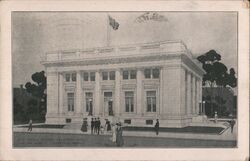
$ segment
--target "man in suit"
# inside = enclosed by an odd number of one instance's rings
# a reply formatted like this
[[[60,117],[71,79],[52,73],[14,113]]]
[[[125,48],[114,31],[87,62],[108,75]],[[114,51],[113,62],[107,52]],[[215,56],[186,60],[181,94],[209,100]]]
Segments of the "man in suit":
[[[159,133],[159,120],[157,118],[155,126],[156,135],[160,134]]]
[[[97,131],[98,136],[99,135],[101,122],[100,121],[99,116],[96,123]]]
[[[94,135],[97,131],[97,120],[98,119],[94,118]]]
[[[94,127],[95,123],[93,117],[91,120],[91,134],[93,134]]]

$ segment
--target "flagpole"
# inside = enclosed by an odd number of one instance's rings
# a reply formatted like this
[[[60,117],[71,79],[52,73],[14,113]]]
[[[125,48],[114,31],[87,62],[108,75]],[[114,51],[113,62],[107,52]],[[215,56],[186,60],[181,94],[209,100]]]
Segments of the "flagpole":
[[[109,24],[109,16],[107,13],[107,45],[109,48],[110,44],[110,40],[111,42],[110,37],[110,28],[111,28]]]

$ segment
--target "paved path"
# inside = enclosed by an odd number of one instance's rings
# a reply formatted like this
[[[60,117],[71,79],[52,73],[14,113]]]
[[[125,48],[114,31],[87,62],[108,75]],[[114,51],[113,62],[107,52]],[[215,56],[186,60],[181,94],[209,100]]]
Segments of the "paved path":
[[[181,133],[163,132],[159,133],[158,137],[154,132],[132,131],[124,131],[123,135],[126,136],[146,137],[169,138],[175,138],[190,139],[209,140],[213,140],[236,141],[237,139],[237,132],[236,126],[237,128],[237,122],[236,122],[233,133],[231,133],[231,129],[229,128],[224,131],[221,135],[215,134],[203,134],[185,133]],[[30,133],[54,133],[73,134],[86,134],[91,135],[89,129],[88,132],[83,132],[79,130],[81,129],[60,129],[42,128],[33,128],[33,131]],[[13,131],[16,132],[27,132],[27,128],[15,127],[14,127]],[[100,134],[103,135],[111,135],[111,133],[106,133],[104,134]]]

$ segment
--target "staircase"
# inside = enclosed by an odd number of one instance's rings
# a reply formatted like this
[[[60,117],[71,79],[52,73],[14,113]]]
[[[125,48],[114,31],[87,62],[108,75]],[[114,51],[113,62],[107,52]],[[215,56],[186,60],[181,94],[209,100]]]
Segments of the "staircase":
[[[78,128],[80,131],[82,124],[83,123],[69,123],[65,125],[64,128],[65,129],[77,130]]]

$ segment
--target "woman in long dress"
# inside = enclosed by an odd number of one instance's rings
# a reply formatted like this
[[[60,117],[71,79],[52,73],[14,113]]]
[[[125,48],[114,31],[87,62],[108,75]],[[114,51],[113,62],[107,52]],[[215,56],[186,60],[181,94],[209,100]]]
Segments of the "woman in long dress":
[[[118,122],[117,128],[116,132],[117,131],[116,139],[116,143],[118,147],[123,146],[123,142],[124,144],[123,139],[122,133],[123,133],[122,127],[120,122],[119,124]]]
[[[115,143],[116,143],[116,137],[117,133],[116,135],[117,128],[117,125],[116,124],[112,124],[112,142]]]

